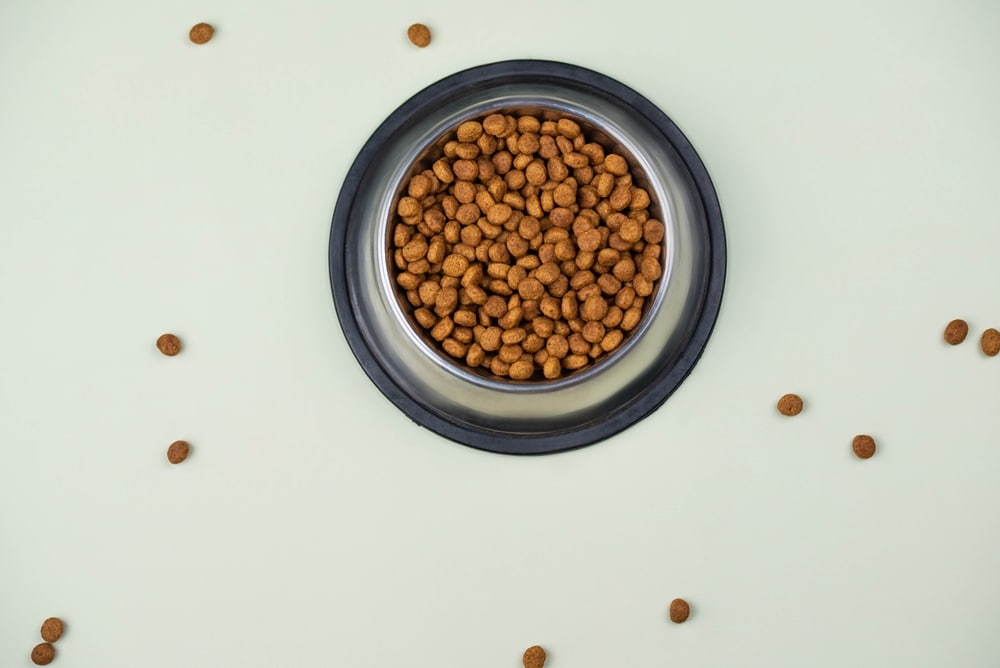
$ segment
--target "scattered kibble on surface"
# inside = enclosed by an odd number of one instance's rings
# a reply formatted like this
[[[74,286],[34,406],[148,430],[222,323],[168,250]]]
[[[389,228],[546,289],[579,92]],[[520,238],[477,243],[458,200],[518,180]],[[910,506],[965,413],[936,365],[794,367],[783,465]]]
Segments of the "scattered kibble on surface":
[[[64,629],[63,622],[58,618],[53,617],[45,620],[42,625],[40,631],[42,639],[50,643],[56,642],[61,636]]]
[[[803,400],[796,394],[785,394],[777,401],[777,409],[782,415],[789,416],[794,416],[799,414],[803,408]]]
[[[195,25],[190,29],[189,36],[190,41],[196,44],[203,44],[211,40],[214,34],[214,27],[207,23],[202,22]]]
[[[690,615],[690,607],[687,601],[681,598],[676,598],[670,603],[669,614],[670,620],[674,623],[679,624],[685,622]]]
[[[956,345],[962,343],[965,339],[968,333],[968,325],[966,321],[961,319],[954,319],[948,323],[944,331],[944,340],[951,345]]]
[[[181,440],[179,440],[174,442],[168,447],[167,454],[168,461],[173,464],[178,464],[182,462],[188,457],[190,450],[190,446],[188,442]]]
[[[873,456],[876,451],[876,444],[874,439],[869,435],[858,435],[853,438],[852,449],[857,457],[863,459],[867,459]]]
[[[423,48],[429,45],[431,41],[431,33],[428,27],[421,23],[414,23],[408,28],[407,33],[409,40],[418,47]]]
[[[156,345],[160,352],[167,356],[175,356],[181,351],[181,341],[175,334],[167,333],[160,336],[157,340]]]
[[[988,356],[996,356],[1000,351],[1000,331],[993,328],[989,328],[982,334],[981,341],[981,348],[984,354]]]
[[[535,645],[525,650],[522,660],[524,668],[542,668],[546,660],[546,652],[542,647]]]
[[[31,660],[37,665],[46,665],[52,662],[55,656],[55,650],[52,644],[47,642],[38,644],[34,647],[31,653]]]

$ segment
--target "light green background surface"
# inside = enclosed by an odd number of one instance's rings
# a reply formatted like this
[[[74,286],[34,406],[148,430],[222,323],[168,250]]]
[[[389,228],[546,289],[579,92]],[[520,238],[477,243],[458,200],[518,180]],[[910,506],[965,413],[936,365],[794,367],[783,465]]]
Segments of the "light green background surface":
[[[1000,247],[1000,5],[992,1],[531,3],[399,2],[167,2],[4,0],[0,16],[0,665],[25,668],[43,618],[60,614],[68,624],[55,665],[62,667],[397,666],[515,668],[531,643],[549,648],[549,668],[632,666],[991,667],[1000,662],[1000,411],[1000,359],[985,359],[973,339],[999,321],[997,254]],[[416,426],[379,394],[353,359],[335,318],[326,269],[329,222],[342,179],[365,139],[398,104],[430,82],[469,66],[515,57],[552,58],[595,68],[632,86],[663,108],[698,148],[719,189],[731,248],[727,292],[715,333],[694,374],[655,415],[605,443],[565,455],[524,459],[486,454],[452,444]],[[789,421],[773,410],[777,397],[790,390],[804,395],[807,410]],[[970,320],[970,341],[949,349],[940,332],[953,316]],[[188,347],[177,359],[161,357],[152,344],[164,330],[179,333]],[[692,601],[693,617],[682,627],[665,622],[667,603],[677,595]],[[863,463],[849,449],[856,432],[876,435],[880,453]],[[187,43],[187,28],[203,19],[217,25],[216,39],[201,48]],[[413,20],[432,26],[434,43],[418,51],[404,37]],[[164,449],[179,437],[194,444],[190,461],[171,468]]]

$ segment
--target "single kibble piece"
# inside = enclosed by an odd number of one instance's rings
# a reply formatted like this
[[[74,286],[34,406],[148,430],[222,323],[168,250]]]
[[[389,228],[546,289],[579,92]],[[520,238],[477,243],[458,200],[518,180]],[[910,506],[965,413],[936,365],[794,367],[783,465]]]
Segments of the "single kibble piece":
[[[63,622],[58,618],[53,617],[45,620],[41,627],[41,635],[42,639],[50,643],[56,642],[61,636],[63,632]]]
[[[968,326],[967,322],[961,319],[955,319],[948,323],[944,331],[944,340],[951,345],[956,345],[962,343],[965,339],[968,333]]]
[[[989,328],[982,334],[981,341],[981,348],[984,354],[988,356],[996,356],[1000,351],[1000,331],[993,328]]]
[[[157,340],[156,345],[160,352],[167,356],[175,356],[181,351],[181,341],[176,335],[168,333],[160,336]]]
[[[204,44],[211,40],[214,34],[214,27],[207,23],[198,23],[191,28],[189,34],[190,41],[196,44]]]
[[[543,668],[546,658],[546,652],[542,647],[535,645],[525,650],[522,661],[523,661],[524,668]]]
[[[785,394],[777,401],[777,409],[782,415],[789,416],[794,416],[799,414],[803,408],[803,400],[796,394]]]
[[[858,458],[867,459],[873,456],[876,450],[876,444],[874,439],[869,435],[858,435],[853,438],[852,446],[854,453]]]
[[[431,41],[431,33],[429,29],[426,25],[419,23],[415,23],[408,28],[407,33],[409,40],[418,47],[423,48],[429,45]]]
[[[190,446],[188,442],[181,440],[174,442],[168,447],[167,454],[168,461],[173,464],[178,464],[182,462],[188,457],[190,450]]]
[[[690,606],[684,599],[678,598],[671,602],[669,610],[669,617],[672,622],[678,624],[685,622],[688,618],[690,614]]]
[[[31,660],[37,665],[46,665],[52,662],[55,656],[55,650],[52,644],[47,642],[38,644],[34,647],[31,653]]]

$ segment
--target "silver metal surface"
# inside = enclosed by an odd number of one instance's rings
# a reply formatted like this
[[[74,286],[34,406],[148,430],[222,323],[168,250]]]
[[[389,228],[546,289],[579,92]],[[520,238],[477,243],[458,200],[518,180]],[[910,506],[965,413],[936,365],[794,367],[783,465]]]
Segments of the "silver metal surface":
[[[543,84],[512,84],[458,93],[434,115],[416,119],[382,152],[380,161],[356,193],[347,250],[355,255],[359,275],[353,278],[358,291],[351,297],[363,334],[380,363],[408,395],[435,412],[468,424],[510,433],[535,434],[570,428],[622,403],[644,387],[646,381],[675,360],[693,324],[707,280],[707,254],[697,230],[705,215],[693,184],[679,156],[646,119],[626,106],[610,104],[604,97],[547,83]],[[567,115],[578,121],[589,135],[608,145],[619,145],[632,157],[635,182],[647,189],[656,208],[651,212],[666,225],[662,276],[642,322],[617,351],[583,371],[556,381],[538,382],[499,381],[470,371],[432,347],[411,323],[399,303],[390,273],[387,242],[393,207],[408,178],[433,159],[442,138],[463,121],[497,112]]]

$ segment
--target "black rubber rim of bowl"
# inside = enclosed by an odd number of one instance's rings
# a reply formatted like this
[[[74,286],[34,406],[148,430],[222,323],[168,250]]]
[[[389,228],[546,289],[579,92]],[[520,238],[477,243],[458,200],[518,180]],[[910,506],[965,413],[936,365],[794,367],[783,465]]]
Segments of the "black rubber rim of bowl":
[[[648,416],[666,401],[693,369],[707,344],[721,305],[726,269],[726,242],[720,204],[707,169],[684,134],[658,107],[624,84],[592,70],[561,62],[537,60],[511,60],[470,68],[447,77],[425,88],[397,108],[378,128],[362,148],[344,180],[333,214],[329,251],[330,278],[337,316],[353,354],[376,387],[414,422],[453,441],[482,450],[508,454],[543,454],[568,450],[592,444],[612,436]],[[699,316],[683,349],[677,359],[638,394],[610,413],[597,416],[571,428],[536,434],[507,433],[462,422],[427,407],[409,394],[383,369],[368,346],[350,298],[351,277],[346,270],[345,246],[356,190],[361,185],[379,147],[394,136],[410,119],[433,111],[443,99],[463,89],[509,80],[560,80],[601,93],[618,104],[631,107],[647,119],[679,153],[695,185],[705,211],[709,259],[709,274]]]

